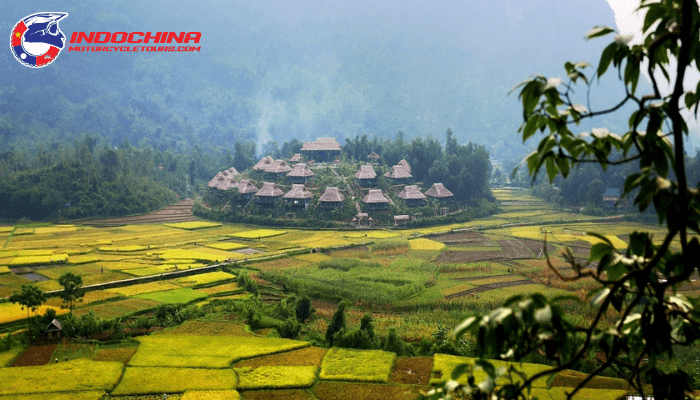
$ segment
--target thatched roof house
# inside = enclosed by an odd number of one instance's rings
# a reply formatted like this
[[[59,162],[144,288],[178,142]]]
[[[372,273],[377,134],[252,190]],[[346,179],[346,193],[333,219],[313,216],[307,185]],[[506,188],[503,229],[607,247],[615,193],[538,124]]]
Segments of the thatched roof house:
[[[318,138],[313,142],[305,142],[302,146],[301,153],[304,160],[314,160],[317,162],[332,162],[336,157],[340,157],[341,150],[340,143],[337,142],[335,138]]]
[[[306,189],[303,184],[293,184],[291,190],[282,197],[287,200],[287,204],[293,207],[302,207],[306,208],[310,202],[314,195]]]
[[[263,187],[254,195],[257,197],[257,201],[260,205],[272,207],[274,204],[275,199],[283,195],[283,191],[277,187],[274,182],[263,182]]]
[[[381,158],[376,152],[372,152],[372,153],[368,155],[368,158],[372,160],[375,162]]]
[[[363,165],[355,175],[355,177],[360,185],[365,187],[370,186],[375,186],[377,183],[377,175],[372,166],[370,165]]]
[[[286,174],[293,169],[283,160],[274,160],[271,164],[267,165],[264,169],[265,174],[267,179],[276,179]]]
[[[296,152],[289,160],[289,162],[292,163],[301,162],[302,159],[301,154],[297,153]]]
[[[44,333],[46,339],[51,340],[56,339],[60,339],[62,335],[63,326],[62,326],[61,322],[56,319],[53,319],[50,324],[46,328]]]
[[[345,200],[345,196],[339,191],[338,187],[327,187],[324,192],[319,199],[319,203],[322,207],[327,208],[336,208],[341,207],[344,200]]]
[[[232,179],[234,179],[232,178],[241,174],[233,167],[229,168],[229,169],[222,172],[224,175],[229,177]]]
[[[389,201],[383,194],[381,189],[372,189],[361,201],[366,204],[367,209],[387,209],[389,205]]]
[[[224,191],[231,189],[237,186],[237,182],[234,181],[232,176],[228,173],[225,174],[224,172],[219,172],[207,185],[208,188]]]
[[[252,169],[257,171],[260,170],[264,170],[266,167],[274,162],[273,158],[269,156],[265,156],[255,164],[252,168]]]
[[[411,172],[411,168],[407,161],[404,159],[403,159],[396,164],[402,166],[410,173]]]
[[[414,185],[407,185],[397,196],[405,200],[407,207],[421,206],[426,199],[426,196],[419,190],[418,186]]]
[[[315,175],[313,171],[305,164],[298,163],[300,164],[296,164],[286,176],[288,181],[295,183],[299,183],[303,184],[310,179]]]
[[[385,174],[384,176],[392,179],[395,184],[406,183],[412,178],[412,176],[409,171],[402,165],[396,164],[398,165],[393,166],[390,171]]]
[[[449,200],[454,196],[453,193],[446,188],[444,186],[442,183],[434,183],[429,190],[425,192],[425,195],[431,198],[440,200],[441,201]]]

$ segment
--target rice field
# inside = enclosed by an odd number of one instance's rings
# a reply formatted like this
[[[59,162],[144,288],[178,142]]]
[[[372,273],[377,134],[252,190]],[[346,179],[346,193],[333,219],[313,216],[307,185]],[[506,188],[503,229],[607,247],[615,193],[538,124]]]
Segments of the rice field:
[[[396,354],[378,350],[362,350],[346,349],[334,347],[328,351],[323,360],[319,377],[325,380],[334,380],[368,382],[387,382],[393,365],[396,359]]]
[[[210,368],[228,368],[233,362],[243,359],[292,350],[307,347],[310,343],[285,339],[250,337],[238,337],[234,340],[223,336],[162,335],[154,336],[139,337],[137,340],[141,343],[136,353],[129,362],[129,366],[137,366],[142,367],[151,366],[174,367]]]
[[[127,367],[121,380],[117,386],[110,394],[115,395],[137,395],[148,394],[181,393],[191,390],[232,390],[236,388],[237,380],[234,371],[226,369],[182,368],[154,367]]]
[[[233,233],[228,236],[233,237],[247,239],[260,239],[265,238],[282,235],[288,232],[284,230],[262,229],[253,230]]]
[[[204,221],[190,221],[186,222],[182,222],[169,224],[168,223],[162,225],[168,227],[180,229],[191,230],[210,228],[221,226],[222,224],[220,223]]]
[[[424,238],[415,239],[409,240],[410,248],[412,250],[440,250],[444,248],[445,244],[443,243]]]
[[[38,393],[44,393],[80,391],[112,390],[121,377],[124,367],[121,363],[94,361],[81,359],[51,364],[45,366],[5,368],[0,376],[0,395],[22,395]]]
[[[173,290],[145,293],[133,296],[134,298],[155,301],[161,303],[175,304],[180,303],[190,303],[200,299],[203,299],[207,297],[206,293],[199,292],[190,288],[179,288]]]
[[[239,380],[237,388],[242,390],[259,389],[285,389],[304,388],[311,387],[315,382],[318,368],[315,366],[263,366],[256,368],[247,367],[239,368],[234,368]]]
[[[26,319],[28,315],[27,310],[21,305],[8,302],[0,303],[0,323],[8,323]],[[68,310],[62,309],[54,306],[42,305],[34,312],[30,311],[29,316],[42,315],[49,309],[54,309],[58,315],[68,314]]]
[[[240,394],[235,390],[187,390],[180,398],[180,400],[240,400],[241,398]]]

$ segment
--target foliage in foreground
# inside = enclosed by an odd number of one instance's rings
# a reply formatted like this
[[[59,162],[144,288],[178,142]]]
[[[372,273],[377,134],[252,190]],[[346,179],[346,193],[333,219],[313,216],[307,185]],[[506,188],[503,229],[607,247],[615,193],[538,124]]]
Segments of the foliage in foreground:
[[[455,328],[456,339],[468,333],[476,338],[478,359],[473,366],[463,364],[454,369],[448,382],[430,395],[434,399],[455,391],[467,393],[471,398],[522,398],[539,378],[552,377],[583,359],[597,359],[596,369],[565,396],[572,399],[595,376],[610,370],[626,380],[637,393],[658,399],[681,398],[692,392],[690,377],[682,369],[666,369],[660,360],[674,357],[674,346],[694,346],[700,337],[700,300],[674,293],[677,285],[688,281],[698,270],[700,243],[692,234],[700,234],[700,187],[688,187],[684,146],[688,130],[682,111],[690,118],[696,118],[700,102],[700,86],[686,91],[683,82],[686,74],[696,72],[700,62],[700,13],[694,0],[643,1],[640,7],[646,14],[643,26],[644,38],[641,44],[629,45],[629,38],[619,35],[604,50],[595,73],[586,75],[588,63],[566,63],[567,83],[558,78],[535,77],[519,85],[524,121],[520,128],[524,142],[538,132],[544,133],[537,150],[527,157],[526,164],[533,178],[543,169],[551,182],[559,174],[566,178],[575,167],[593,162],[604,169],[616,165],[634,165],[637,169],[625,178],[624,193],[634,196],[634,203],[641,212],[653,207],[660,224],[665,224],[666,232],[661,241],[653,241],[650,232],[630,232],[627,249],[619,253],[610,240],[600,235],[601,242],[593,245],[588,262],[577,262],[571,252],[566,255],[575,275],[566,278],[550,265],[563,280],[574,280],[591,277],[602,286],[589,292],[588,298],[597,311],[591,322],[578,326],[567,320],[561,306],[566,298],[546,299],[543,295],[515,296],[487,316],[471,316]],[[625,96],[618,104],[607,110],[594,111],[576,102],[574,89],[577,85],[589,87],[596,76],[600,78],[612,63],[624,85]],[[573,134],[568,127],[583,120],[618,111],[624,104],[632,104],[635,110],[629,117],[629,131],[619,136],[604,129],[594,129],[591,134]],[[488,359],[518,360],[537,352],[557,365],[531,375],[515,366],[497,369]],[[651,80],[651,92],[643,95],[636,94],[640,71],[644,65]],[[586,37],[591,39],[615,32],[609,27],[594,27]],[[477,383],[473,377],[476,368],[485,371],[486,378]],[[600,321],[615,314],[614,326],[605,326]],[[519,377],[501,385],[497,381],[507,374]],[[464,385],[456,381],[464,373],[471,377]],[[661,93],[667,80],[670,93]],[[680,251],[674,250],[673,242],[680,244]]]

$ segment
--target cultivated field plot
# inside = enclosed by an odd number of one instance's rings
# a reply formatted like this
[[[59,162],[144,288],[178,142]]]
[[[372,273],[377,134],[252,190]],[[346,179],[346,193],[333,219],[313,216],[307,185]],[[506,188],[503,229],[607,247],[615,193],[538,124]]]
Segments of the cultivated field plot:
[[[187,368],[147,367],[127,367],[118,386],[112,391],[111,395],[129,395],[175,393],[182,393],[188,390],[218,390],[235,389],[237,384],[237,378],[233,370],[221,369]]]
[[[320,378],[326,380],[358,381],[361,382],[387,382],[393,365],[396,359],[396,354],[378,350],[360,350],[337,348],[330,349],[324,358],[321,367]]]
[[[234,340],[223,336],[162,335],[138,337],[140,344],[136,353],[129,362],[129,366],[147,367],[152,366],[167,367],[228,368],[233,362],[243,359],[293,350],[309,346],[308,342],[295,341],[287,339],[248,337],[238,337]]]
[[[240,368],[234,368],[239,380],[238,389],[246,390],[255,389],[290,389],[311,387],[315,383],[318,367],[314,366],[262,366],[257,368],[246,367]]]
[[[121,377],[124,367],[121,363],[113,362],[104,362],[80,359],[35,367],[4,368],[0,376],[0,395],[10,394],[15,395],[21,394],[44,393],[81,391],[112,390]]]

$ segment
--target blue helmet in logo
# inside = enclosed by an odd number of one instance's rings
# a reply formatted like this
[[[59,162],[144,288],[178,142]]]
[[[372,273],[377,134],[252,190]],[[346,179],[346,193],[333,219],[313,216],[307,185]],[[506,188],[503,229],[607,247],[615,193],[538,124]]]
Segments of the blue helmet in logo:
[[[66,13],[56,12],[43,12],[30,15],[18,22],[13,29],[11,37],[11,46],[16,59],[21,63],[27,66],[36,68],[45,66],[52,62],[64,47],[66,38],[59,28],[58,22],[69,14]]]
[[[63,48],[65,41],[65,37],[59,28],[58,21],[68,15],[67,13],[48,12],[46,13],[39,13],[31,15],[23,19],[28,30],[24,33],[24,43],[42,43],[57,47],[59,49]]]

